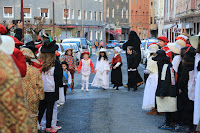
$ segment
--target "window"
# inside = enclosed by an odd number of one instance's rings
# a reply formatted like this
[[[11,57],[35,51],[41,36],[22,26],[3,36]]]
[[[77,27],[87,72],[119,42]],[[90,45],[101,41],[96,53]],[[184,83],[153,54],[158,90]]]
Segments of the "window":
[[[150,20],[150,24],[154,23],[153,22],[153,18],[151,16]]]
[[[43,17],[47,17],[48,19],[49,15],[48,10],[47,8],[41,8],[41,16]]]
[[[153,2],[151,2],[151,5],[150,7],[152,10],[153,6]]]
[[[126,10],[126,17],[128,20],[128,10]]]
[[[80,21],[81,17],[81,10],[78,10],[78,18]]]
[[[109,18],[109,6],[107,9],[107,18]]]
[[[64,18],[65,20],[67,15],[67,19],[70,19],[70,10],[68,9],[64,9]]]
[[[72,8],[71,13],[71,18],[74,19],[74,10]]]
[[[114,8],[112,8],[112,18],[114,18]]]
[[[84,11],[84,20],[87,20],[87,11]]]
[[[89,11],[89,20],[92,20],[92,13],[93,12]]]
[[[13,8],[11,7],[4,7],[4,17],[13,17]]]
[[[121,18],[123,18],[123,9],[121,9]]]
[[[24,18],[31,18],[31,12],[30,8],[23,8],[24,16]]]
[[[102,36],[102,31],[100,31],[100,40],[104,40],[102,38],[103,34]]]
[[[95,40],[98,40],[98,33],[99,32],[95,31]]]
[[[156,18],[154,16],[154,24],[156,24]]]
[[[92,31],[90,31],[90,42],[92,39]]]
[[[95,12],[95,21],[97,21],[97,12]]]
[[[99,16],[100,21],[102,21],[102,11],[101,13],[100,11]]]

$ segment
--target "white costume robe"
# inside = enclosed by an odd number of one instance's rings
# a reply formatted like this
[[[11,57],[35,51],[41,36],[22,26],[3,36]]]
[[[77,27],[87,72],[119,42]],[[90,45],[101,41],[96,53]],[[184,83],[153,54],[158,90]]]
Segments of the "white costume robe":
[[[143,102],[142,109],[145,110],[150,110],[155,107],[155,96],[157,88],[158,80],[158,69],[157,62],[152,60],[152,58],[151,56],[148,60],[147,64],[147,68],[146,69],[151,72],[150,73],[149,77],[147,79],[144,92]]]
[[[101,87],[105,89],[108,89],[109,87],[109,75],[105,72],[108,70],[110,70],[109,63],[108,61],[104,60],[103,56],[100,60],[100,62],[97,58],[96,69],[95,67],[96,73],[96,74],[93,80],[92,85],[92,86],[97,87],[101,88],[99,87]]]
[[[196,54],[195,59],[194,73],[195,83],[196,81],[195,88],[195,92],[194,107],[194,116],[193,123],[194,125],[198,125],[200,118],[200,71],[197,70],[198,63],[200,60],[200,54],[198,54],[200,53]]]

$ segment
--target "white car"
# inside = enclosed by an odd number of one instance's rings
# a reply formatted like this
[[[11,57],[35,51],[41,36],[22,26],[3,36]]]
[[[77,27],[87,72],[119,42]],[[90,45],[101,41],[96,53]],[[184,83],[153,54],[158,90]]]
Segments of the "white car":
[[[124,46],[122,45],[128,41],[126,40],[122,40],[117,43],[119,43],[121,48]]]
[[[141,45],[141,63],[145,65],[146,65],[147,61],[147,55],[148,55],[147,51],[149,47],[148,46],[149,44],[154,43],[158,43],[158,39],[154,38],[151,39],[141,40],[142,44]]]

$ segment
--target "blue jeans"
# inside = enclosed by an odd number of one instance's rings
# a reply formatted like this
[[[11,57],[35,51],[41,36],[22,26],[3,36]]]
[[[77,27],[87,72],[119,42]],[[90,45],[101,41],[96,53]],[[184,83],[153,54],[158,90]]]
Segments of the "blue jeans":
[[[95,51],[98,51],[98,46],[95,46]]]

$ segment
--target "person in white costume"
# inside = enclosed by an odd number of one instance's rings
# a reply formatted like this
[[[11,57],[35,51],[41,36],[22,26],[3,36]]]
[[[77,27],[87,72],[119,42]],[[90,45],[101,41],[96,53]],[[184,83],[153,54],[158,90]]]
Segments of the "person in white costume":
[[[157,52],[156,51],[160,48],[159,47],[156,43],[151,43],[153,44],[149,44],[149,48],[148,52],[149,56],[148,58],[146,70],[150,73],[148,78],[147,79],[145,88],[144,93],[142,109],[145,110],[152,110],[149,112],[147,112],[148,115],[148,113],[152,114],[157,113],[156,109],[155,108],[155,95],[157,87],[158,81],[158,71],[157,62],[152,60],[153,54]]]
[[[93,80],[92,85],[92,86],[100,88],[101,86],[104,90],[109,88],[109,75],[108,75],[110,68],[108,60],[108,54],[109,54],[107,50],[103,48],[102,47],[98,53],[97,51],[97,56],[98,56],[95,70],[96,72],[96,74]]]

